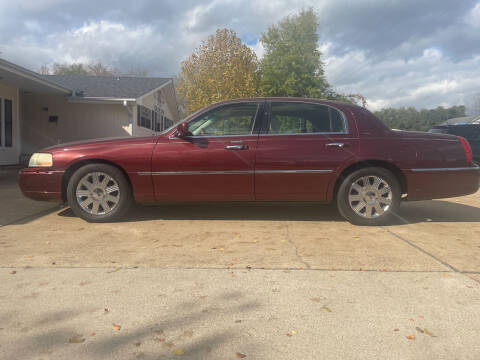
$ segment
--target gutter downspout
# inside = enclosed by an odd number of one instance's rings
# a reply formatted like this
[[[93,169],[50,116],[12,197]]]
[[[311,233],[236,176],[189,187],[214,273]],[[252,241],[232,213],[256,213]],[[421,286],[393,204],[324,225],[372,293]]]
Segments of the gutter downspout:
[[[129,123],[130,133],[132,137],[134,136],[134,132],[133,115],[133,111],[132,106],[128,104],[127,100],[125,100],[124,99],[123,104],[129,114]]]

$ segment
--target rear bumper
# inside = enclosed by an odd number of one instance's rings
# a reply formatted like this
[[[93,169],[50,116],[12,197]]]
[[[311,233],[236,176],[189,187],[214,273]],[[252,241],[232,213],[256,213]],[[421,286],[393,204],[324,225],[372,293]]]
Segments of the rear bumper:
[[[462,196],[474,193],[479,190],[480,182],[480,166],[474,165],[469,167],[447,168],[434,168],[412,169],[404,171],[407,180],[408,190],[408,200],[424,200]]]
[[[18,181],[21,191],[27,197],[36,200],[45,201],[62,202],[62,178],[64,171],[37,169],[26,168],[21,170],[18,175]]]

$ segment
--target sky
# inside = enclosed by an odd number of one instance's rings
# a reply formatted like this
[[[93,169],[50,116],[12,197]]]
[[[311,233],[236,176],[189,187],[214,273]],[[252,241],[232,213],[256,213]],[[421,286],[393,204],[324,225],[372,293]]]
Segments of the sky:
[[[319,17],[320,48],[327,78],[334,90],[345,93],[360,93],[367,98],[369,110],[378,110],[385,107],[412,106],[422,108],[468,104],[480,93],[480,0],[308,0],[273,0],[251,1],[229,0],[84,0],[80,1],[54,0],[30,0],[22,1],[0,0],[0,57],[36,71],[44,64],[101,62],[124,71],[147,71],[150,76],[172,76],[179,72],[181,62],[205,39],[218,28],[229,27],[262,58],[263,49],[259,39],[269,26],[286,16],[295,14],[303,8],[313,7]]]

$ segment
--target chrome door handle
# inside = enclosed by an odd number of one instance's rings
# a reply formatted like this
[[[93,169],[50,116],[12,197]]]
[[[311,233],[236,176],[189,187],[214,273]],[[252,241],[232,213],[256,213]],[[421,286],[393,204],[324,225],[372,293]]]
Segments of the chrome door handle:
[[[346,145],[343,143],[327,143],[326,146],[329,147],[337,147],[342,148]]]
[[[225,146],[225,149],[230,150],[243,150],[248,149],[248,146],[244,145],[229,145]]]

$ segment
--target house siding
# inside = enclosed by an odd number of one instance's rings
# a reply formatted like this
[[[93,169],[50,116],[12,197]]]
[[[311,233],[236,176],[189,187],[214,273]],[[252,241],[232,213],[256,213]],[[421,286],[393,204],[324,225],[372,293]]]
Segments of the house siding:
[[[21,110],[22,114],[21,130],[22,146],[21,151],[26,154],[34,152],[42,148],[61,143],[98,138],[127,136],[131,135],[129,128],[130,123],[128,110],[121,104],[101,104],[77,103],[69,102],[67,97],[35,94],[22,94],[21,101],[22,106]],[[58,123],[49,122],[49,116],[58,116]]]

